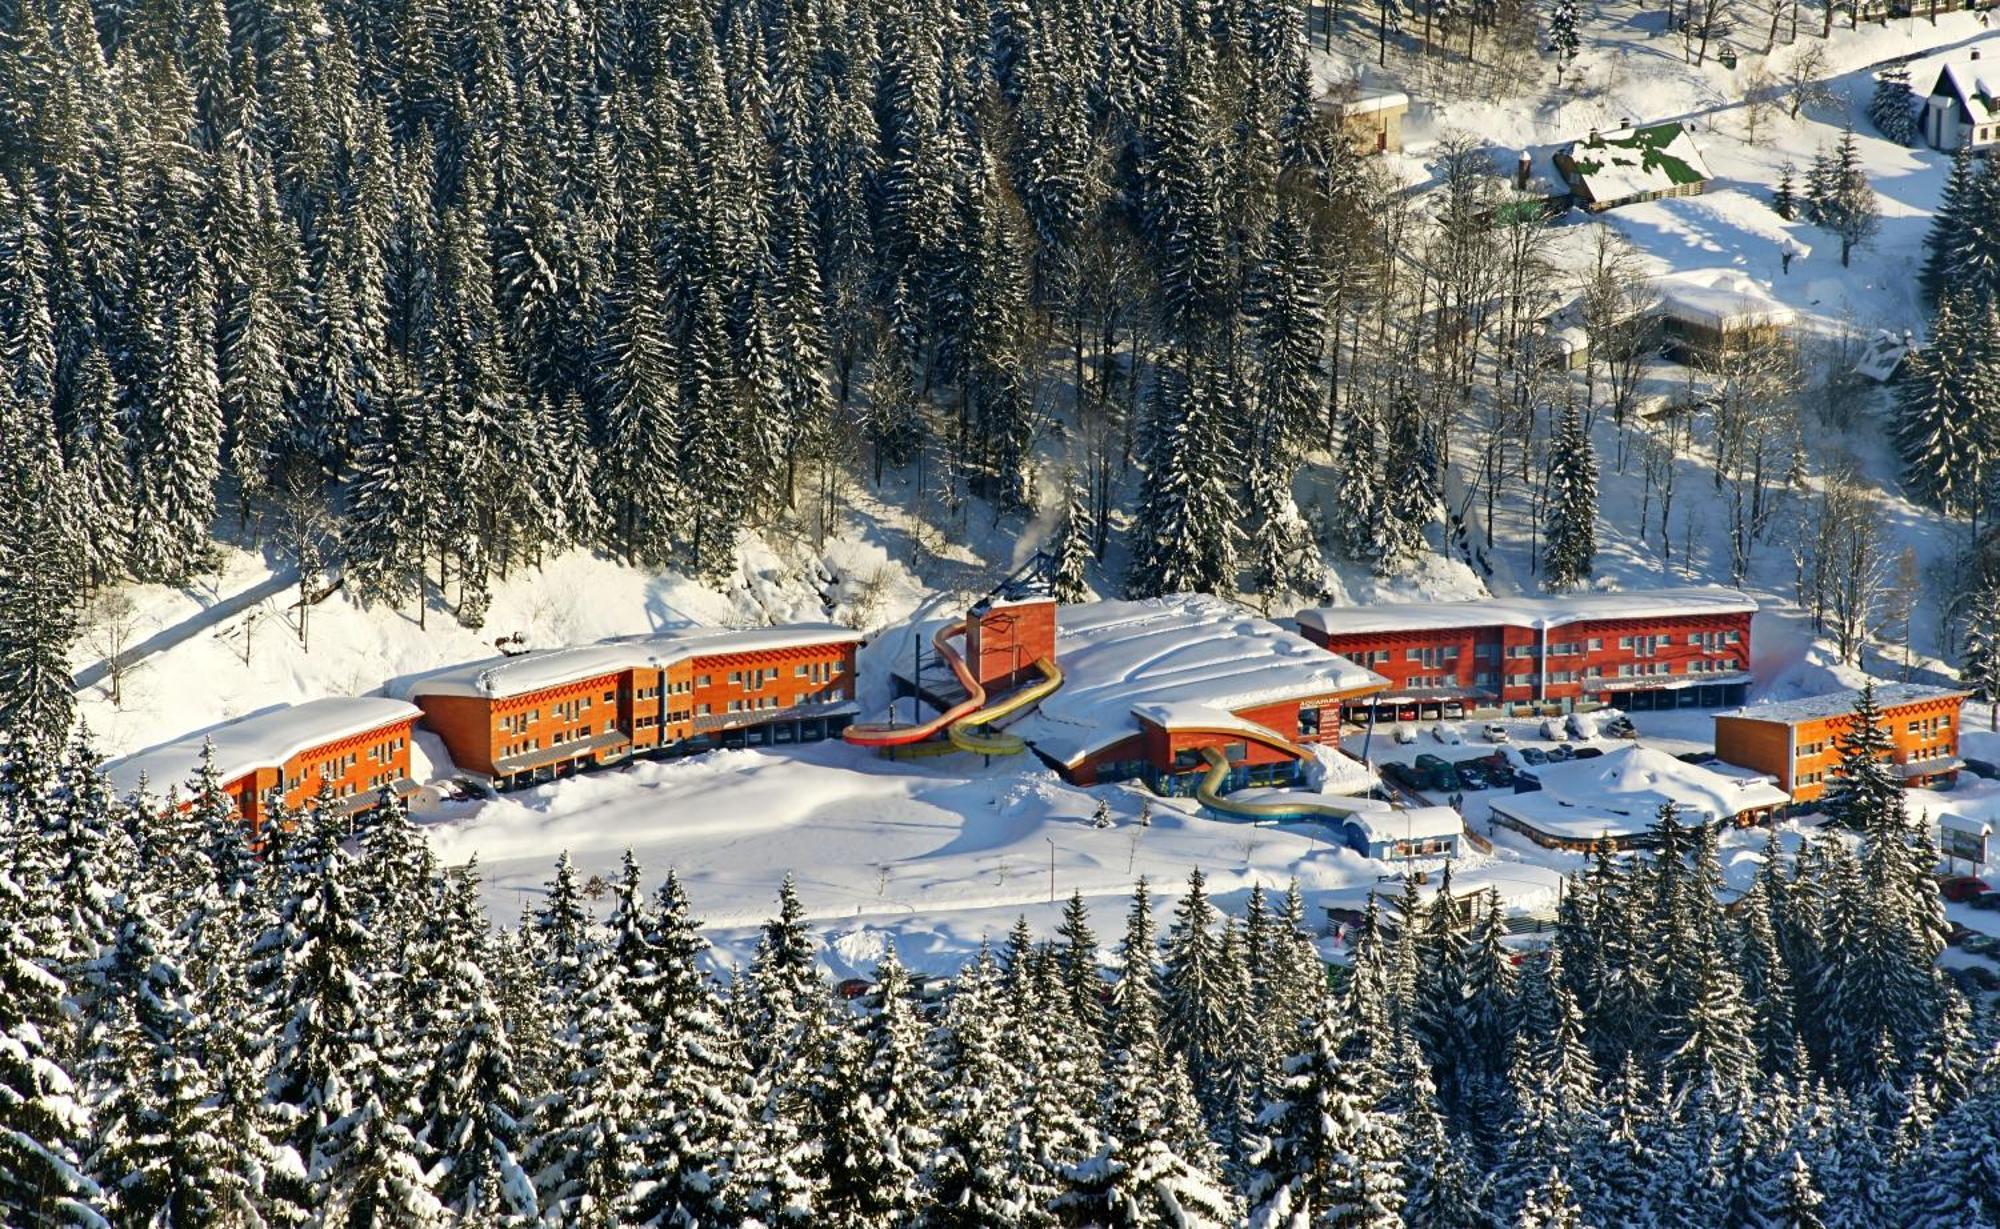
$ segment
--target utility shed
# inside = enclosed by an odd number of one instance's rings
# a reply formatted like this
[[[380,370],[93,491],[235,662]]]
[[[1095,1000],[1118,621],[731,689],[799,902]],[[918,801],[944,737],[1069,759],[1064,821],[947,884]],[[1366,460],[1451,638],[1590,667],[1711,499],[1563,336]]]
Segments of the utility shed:
[[[1672,274],[1657,279],[1658,309],[1668,348],[1677,358],[1710,357],[1771,342],[1796,323],[1796,312],[1773,296],[1766,285],[1734,269],[1718,268]]]
[[[1864,347],[1853,368],[1855,373],[1879,384],[1891,383],[1901,374],[1905,361],[1918,350],[1911,335],[1907,330],[1900,334],[1882,328]]]
[[[1321,100],[1321,109],[1363,153],[1399,152],[1403,147],[1402,124],[1411,103],[1407,94],[1394,90],[1378,88],[1362,88],[1347,96],[1332,93]]]
[[[1609,132],[1592,131],[1588,137],[1555,153],[1551,160],[1577,202],[1592,213],[1623,205],[1666,197],[1700,195],[1712,176],[1686,127],[1676,121],[1645,127],[1623,128]]]

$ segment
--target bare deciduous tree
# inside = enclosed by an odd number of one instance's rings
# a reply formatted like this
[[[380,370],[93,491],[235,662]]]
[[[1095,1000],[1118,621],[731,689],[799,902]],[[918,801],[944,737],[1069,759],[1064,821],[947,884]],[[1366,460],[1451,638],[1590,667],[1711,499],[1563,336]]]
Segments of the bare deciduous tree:
[[[130,594],[121,589],[108,589],[99,592],[86,607],[85,620],[90,629],[85,642],[105,663],[110,700],[114,707],[122,706],[122,685],[126,677],[144,664],[130,659],[130,654],[137,632],[137,606]]]

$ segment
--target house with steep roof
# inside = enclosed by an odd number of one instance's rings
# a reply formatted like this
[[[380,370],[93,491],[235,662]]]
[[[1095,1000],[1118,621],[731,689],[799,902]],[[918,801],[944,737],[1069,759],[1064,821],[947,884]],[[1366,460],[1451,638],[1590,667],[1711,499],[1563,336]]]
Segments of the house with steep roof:
[[[1552,161],[1577,203],[1592,212],[1665,197],[1700,195],[1712,176],[1685,125],[1675,121],[1644,127],[1628,127],[1608,132],[1592,131],[1587,138],[1553,154]]]
[[[1979,48],[1973,48],[1965,59],[1948,62],[1942,67],[1925,103],[1921,118],[1922,133],[1927,143],[1936,149],[1949,152],[1966,145],[1978,150],[2000,143],[2000,107],[1995,104],[2000,95],[2000,64],[1981,60]]]

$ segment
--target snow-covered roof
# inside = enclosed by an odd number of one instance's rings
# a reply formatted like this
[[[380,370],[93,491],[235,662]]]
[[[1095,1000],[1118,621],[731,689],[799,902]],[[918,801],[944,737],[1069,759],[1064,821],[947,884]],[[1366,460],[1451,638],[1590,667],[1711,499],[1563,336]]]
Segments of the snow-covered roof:
[[[1963,102],[1974,124],[1992,123],[2000,113],[2000,105],[1995,104],[2000,98],[2000,62],[1968,58],[1947,62],[1941,69],[1933,94],[1939,86],[1947,88]]]
[[[1852,712],[1861,695],[1858,690],[1850,689],[1787,701],[1752,705],[1716,716],[1796,725],[1805,722],[1843,715]],[[1874,697],[1878,708],[1886,710],[1924,701],[1953,697],[1968,697],[1971,693],[1962,689],[1913,683],[1891,683],[1875,686]]]
[[[1893,377],[1907,358],[1916,352],[1916,344],[1908,332],[1900,334],[1881,328],[1864,347],[1853,369],[1857,373],[1878,383],[1885,383]]]
[[[1246,719],[1208,703],[1183,699],[1160,703],[1145,703],[1133,705],[1130,710],[1134,717],[1167,730],[1202,730],[1240,733],[1253,740],[1268,741],[1275,735],[1289,743],[1289,739],[1266,726]]]
[[[135,791],[143,779],[155,793],[186,782],[199,766],[205,744],[213,743],[216,767],[223,782],[233,780],[258,769],[279,767],[301,752],[373,730],[419,718],[419,710],[405,701],[380,697],[330,697],[242,717],[224,725],[169,742],[106,764],[103,771],[120,794]]]
[[[1343,116],[1350,116],[1373,113],[1400,108],[1407,109],[1410,103],[1408,95],[1402,92],[1384,88],[1364,87],[1353,97],[1333,97],[1328,100],[1329,104]]]
[[[1408,809],[1359,810],[1348,816],[1346,822],[1362,830],[1372,843],[1462,836],[1464,831],[1463,818],[1456,809],[1446,806],[1428,806]]]
[[[1485,598],[1468,601],[1381,604],[1368,606],[1310,608],[1299,611],[1295,619],[1302,628],[1329,635],[1471,628],[1498,625],[1534,629],[1549,629],[1583,622],[1754,613],[1758,605],[1743,592],[1718,586],[1691,586],[1626,592],[1587,591],[1548,597]]]
[[[1370,690],[1387,684],[1380,676],[1218,598],[1202,595],[1178,595],[1143,601],[1109,601],[1063,607],[1058,611],[1057,658],[1066,679],[1062,687],[1042,700],[1037,710],[1010,728],[1043,753],[1067,765],[1138,731],[1136,708],[1167,714],[1180,723],[1213,725],[1233,721],[1234,712],[1255,706]]]
[[[667,633],[488,659],[458,665],[391,683],[391,690],[405,698],[440,695],[506,698],[631,669],[657,668],[691,657],[778,650],[814,645],[859,642],[860,632],[833,624],[805,623],[753,629],[691,628]]]
[[[1670,319],[1718,331],[1733,328],[1784,327],[1796,321],[1796,312],[1773,296],[1765,284],[1735,269],[1717,268],[1667,274],[1655,280],[1660,314]]]
[[[1521,819],[1542,832],[1570,838],[1636,834],[1652,824],[1662,805],[1671,801],[1686,822],[1717,822],[1747,811],[1787,805],[1791,797],[1764,776],[1690,764],[1653,747],[1630,745],[1611,750],[1600,757],[1534,766],[1531,774],[1543,789],[1491,800],[1493,810]]]
[[[1711,174],[1686,128],[1676,121],[1640,128],[1626,128],[1595,134],[1568,147],[1561,154],[1568,161],[1576,186],[1592,201],[1601,203],[1618,201],[1710,179]]]

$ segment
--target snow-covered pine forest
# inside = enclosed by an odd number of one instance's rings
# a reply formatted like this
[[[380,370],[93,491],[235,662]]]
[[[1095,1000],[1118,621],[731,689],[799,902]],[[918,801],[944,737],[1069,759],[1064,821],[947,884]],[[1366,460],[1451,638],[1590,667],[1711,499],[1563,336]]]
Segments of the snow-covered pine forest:
[[[1286,572],[1303,550],[1286,480],[1308,442],[1328,438],[1338,389],[1319,368],[1328,286],[1362,297],[1383,272],[1369,197],[1382,189],[1314,113],[1299,3],[1163,4],[704,3],[103,3],[8,5],[0,69],[0,335],[7,465],[0,705],[11,723],[59,733],[71,709],[63,657],[79,628],[74,594],[129,578],[179,584],[206,566],[213,527],[238,523],[312,576],[335,564],[351,598],[423,611],[428,593],[477,628],[493,578],[574,544],[704,577],[728,572],[740,531],[821,517],[840,473],[930,458],[938,498],[1019,509],[1035,495],[1031,443],[1060,402],[1083,442],[1073,459],[1100,557],[1116,483],[1143,460],[1129,531],[1134,592],[1234,587],[1240,566]],[[1404,473],[1436,468],[1415,399],[1387,402],[1384,438]],[[1239,492],[1246,453],[1264,480]]]
[[[332,805],[279,819],[256,852],[212,774],[192,782],[190,810],[133,811],[109,796],[85,751],[50,760],[32,741],[10,745],[0,778],[0,1222],[11,1226],[568,1225],[1355,1227],[1707,1226],[1962,1229],[2000,1219],[2000,1049],[1936,966],[1944,929],[1926,830],[1907,813],[1871,700],[1828,806],[1859,840],[1829,829],[1787,860],[1776,842],[1752,889],[1724,910],[1714,832],[1659,816],[1654,850],[1628,860],[1606,855],[1570,879],[1549,944],[1523,956],[1506,946],[1498,898],[1469,906],[1444,890],[1427,904],[1413,879],[1369,908],[1331,987],[1301,896],[1250,894],[1243,917],[1221,915],[1195,870],[1161,935],[1142,880],[1122,924],[1073,899],[1056,934],[1017,928],[935,994],[887,955],[864,999],[844,1002],[825,980],[788,880],[749,965],[726,981],[712,976],[694,900],[628,856],[601,923],[565,854],[537,903],[511,929],[490,926],[477,899],[478,866],[442,869],[400,804],[384,806],[354,839]]]

